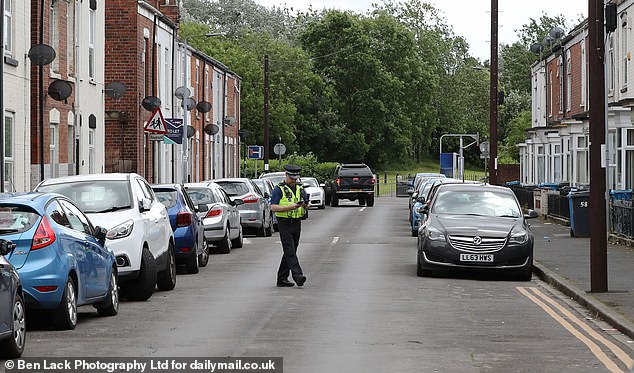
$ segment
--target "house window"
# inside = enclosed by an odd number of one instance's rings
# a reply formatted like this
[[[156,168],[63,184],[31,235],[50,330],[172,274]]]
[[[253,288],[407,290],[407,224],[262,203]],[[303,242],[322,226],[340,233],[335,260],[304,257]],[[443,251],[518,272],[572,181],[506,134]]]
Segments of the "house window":
[[[74,65],[75,57],[75,33],[74,29],[75,21],[75,1],[67,2],[66,20],[67,50],[67,72],[69,76],[75,76],[75,63]]]
[[[171,84],[169,63],[170,59],[169,57],[170,53],[169,49],[165,47],[164,54],[164,62],[163,60],[164,67],[163,72],[165,84],[166,92],[165,96],[166,105],[171,106],[172,99],[171,88],[172,90]]]
[[[566,53],[566,80],[567,78],[566,85],[566,110],[569,111],[571,110],[572,82],[572,77],[571,54],[569,49]]]
[[[562,180],[562,161],[561,144],[552,144],[553,165],[552,170],[553,168],[553,181],[556,183],[560,183]]]
[[[559,82],[559,99],[558,106],[559,104],[558,112],[562,114],[564,107],[563,97],[564,89],[564,80],[563,67],[564,67],[562,58],[561,55],[558,59],[558,69],[557,73]]]
[[[587,140],[586,136],[577,136],[576,160],[576,164],[577,176],[576,181],[579,183],[588,183],[588,177],[589,173],[588,166],[588,157]]]
[[[90,128],[89,133],[88,141],[89,155],[89,172],[90,174],[95,173],[95,162],[96,158],[95,145],[95,130]]]
[[[13,140],[13,130],[15,119],[14,113],[9,112],[5,112],[4,133],[4,147],[5,187],[5,191],[11,191],[14,189],[10,187],[13,185],[14,175],[14,163]]]
[[[615,63],[614,40],[614,35],[611,33],[608,42],[608,72],[607,76],[608,82],[607,81],[608,89],[608,95],[612,95],[614,91],[615,73]]]
[[[58,144],[58,127],[55,123],[50,126],[49,143],[49,151],[50,173],[50,177],[59,177],[58,170],[59,157]]]
[[[585,44],[585,39],[581,44],[581,106],[584,107],[586,106],[586,99],[588,90],[587,81],[586,55]]]
[[[622,67],[622,88],[626,88],[628,81],[628,34],[627,36],[628,31],[627,22],[625,16],[622,20],[622,30],[621,34],[622,48],[621,52],[623,64]]]
[[[60,39],[59,30],[59,0],[53,0],[51,3],[50,12],[49,23],[50,21],[49,28],[50,44],[58,55],[60,51],[59,48],[59,37]],[[51,72],[59,73],[59,58],[55,58],[51,64],[50,63]]]
[[[534,180],[538,183],[541,183],[545,181],[545,161],[544,146],[542,145],[538,145],[537,147],[536,172],[536,180]]]
[[[13,30],[12,13],[13,9],[12,8],[12,4],[13,0],[5,0],[4,13],[4,48],[6,54],[12,54],[13,42]]]
[[[95,10],[90,9],[89,14],[89,25],[88,36],[89,58],[89,78],[94,81],[95,77],[95,19]]]
[[[157,80],[157,84],[158,94],[160,98],[166,97],[165,96],[165,92],[163,91],[164,87],[164,83],[162,78],[163,74],[162,58],[162,54],[161,53],[157,53],[157,67],[156,65],[158,79]],[[162,48],[159,44],[157,50],[161,51],[163,49]]]

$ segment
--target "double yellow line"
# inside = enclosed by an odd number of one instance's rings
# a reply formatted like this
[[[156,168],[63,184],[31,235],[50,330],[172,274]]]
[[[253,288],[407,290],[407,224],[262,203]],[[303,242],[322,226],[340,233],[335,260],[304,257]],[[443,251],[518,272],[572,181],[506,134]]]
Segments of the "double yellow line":
[[[625,373],[602,349],[595,341],[599,342],[612,352],[630,371],[634,366],[634,360],[618,346],[601,335],[561,305],[546,295],[538,289],[533,287],[517,287],[517,290],[528,298],[540,307],[553,318],[578,339],[585,344],[596,357],[600,361],[613,373]],[[571,322],[575,324],[589,336],[584,335],[581,331],[573,326]],[[566,317],[569,321],[566,320],[562,315]]]

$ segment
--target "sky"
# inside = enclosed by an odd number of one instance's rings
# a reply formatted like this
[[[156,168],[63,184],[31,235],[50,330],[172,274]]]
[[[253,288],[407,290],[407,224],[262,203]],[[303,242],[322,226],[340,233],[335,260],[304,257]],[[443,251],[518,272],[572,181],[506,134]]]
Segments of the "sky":
[[[516,31],[533,18],[537,20],[543,12],[552,17],[562,13],[569,21],[569,29],[575,26],[581,18],[588,16],[588,0],[498,0],[498,21],[499,25],[498,40],[500,44],[511,44],[518,40]],[[464,37],[470,45],[470,54],[482,61],[490,59],[490,16],[491,0],[425,0],[439,10],[452,28],[455,34]],[[313,9],[332,8],[340,10],[349,10],[357,12],[363,12],[372,8],[371,4],[376,1],[381,4],[382,0],[254,0],[259,4],[269,7],[274,5],[292,7],[298,10],[306,10],[311,4]]]

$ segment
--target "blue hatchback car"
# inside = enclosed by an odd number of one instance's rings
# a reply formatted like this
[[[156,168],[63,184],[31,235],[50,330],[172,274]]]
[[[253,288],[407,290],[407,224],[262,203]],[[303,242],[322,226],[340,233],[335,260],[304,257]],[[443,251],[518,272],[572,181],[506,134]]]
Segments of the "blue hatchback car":
[[[171,226],[174,233],[174,252],[177,264],[185,264],[188,273],[194,274],[199,272],[199,267],[205,267],[209,259],[209,250],[207,242],[204,238],[204,230],[201,219],[198,216],[197,212],[207,212],[209,207],[205,204],[201,204],[196,207],[182,185],[178,184],[162,184],[151,186],[157,198],[167,209]]]
[[[106,230],[92,225],[89,220],[69,198],[58,194],[30,192],[0,194],[0,238],[12,241],[16,246],[7,258],[17,271],[23,284],[23,289],[27,309],[43,309],[52,311],[54,325],[61,329],[73,329],[77,322],[77,306],[92,304],[102,316],[117,315],[119,305],[117,269],[114,254],[104,245]]]

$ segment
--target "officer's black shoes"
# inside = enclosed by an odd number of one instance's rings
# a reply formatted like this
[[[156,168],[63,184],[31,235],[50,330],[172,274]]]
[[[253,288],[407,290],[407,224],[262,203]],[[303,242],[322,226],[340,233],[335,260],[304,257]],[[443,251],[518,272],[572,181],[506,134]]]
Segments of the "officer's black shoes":
[[[299,287],[303,286],[307,278],[306,277],[306,276],[301,275],[303,276],[294,277],[294,280],[298,287],[299,285]]]
[[[293,287],[294,285],[293,283],[287,280],[281,280],[277,282],[277,287]]]

